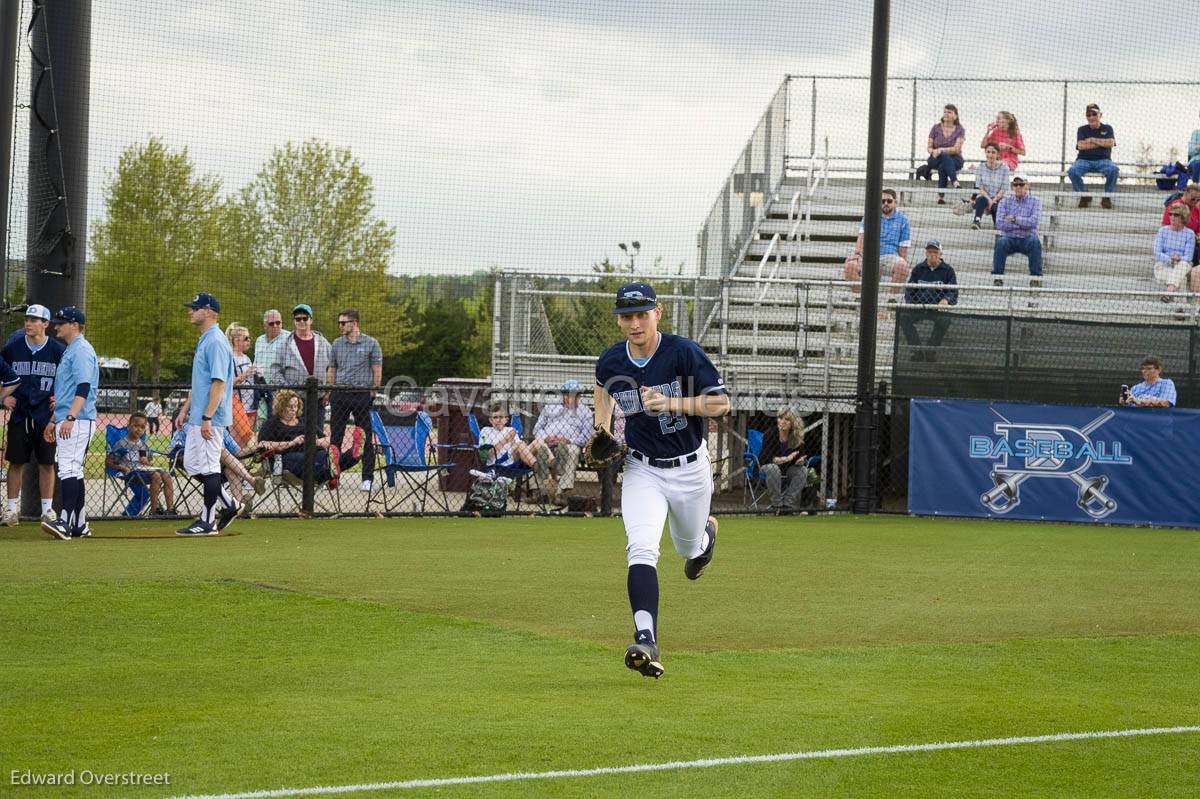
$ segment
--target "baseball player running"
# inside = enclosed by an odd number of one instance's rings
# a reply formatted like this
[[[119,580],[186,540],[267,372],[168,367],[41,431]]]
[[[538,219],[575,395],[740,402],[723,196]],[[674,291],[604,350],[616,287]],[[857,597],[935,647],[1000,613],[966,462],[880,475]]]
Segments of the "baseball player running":
[[[698,580],[713,557],[718,523],[709,513],[713,484],[706,441],[707,417],[719,417],[729,412],[730,402],[719,373],[698,344],[686,338],[656,331],[662,313],[653,288],[646,283],[631,283],[618,290],[614,311],[626,340],[607,349],[597,360],[594,413],[595,432],[587,448],[589,461],[595,464],[601,451],[619,449],[610,431],[614,401],[626,416],[625,436],[629,449],[625,456],[622,514],[627,537],[628,591],[636,637],[625,653],[625,666],[654,679],[663,673],[657,640],[659,588],[656,568],[664,522],[668,522],[675,549],[685,560],[685,577]]]
[[[190,309],[190,319],[201,331],[193,361],[188,431],[184,451],[184,469],[203,486],[203,507],[200,518],[175,532],[181,535],[194,536],[214,535],[234,520],[244,507],[235,502],[224,488],[220,460],[225,430],[232,422],[232,389],[234,374],[234,358],[228,339],[221,331],[219,325],[220,302],[211,294],[202,291],[184,306]],[[219,512],[215,509],[219,500],[223,506]]]
[[[86,522],[85,505],[84,458],[96,424],[96,400],[100,377],[97,357],[94,348],[84,337],[85,315],[78,307],[68,306],[60,310],[50,322],[56,325],[56,337],[67,345],[54,376],[54,425],[48,425],[44,433],[48,441],[57,436],[56,461],[61,493],[61,506],[58,519],[42,521],[42,528],[53,537],[63,540],[90,536],[91,532]]]

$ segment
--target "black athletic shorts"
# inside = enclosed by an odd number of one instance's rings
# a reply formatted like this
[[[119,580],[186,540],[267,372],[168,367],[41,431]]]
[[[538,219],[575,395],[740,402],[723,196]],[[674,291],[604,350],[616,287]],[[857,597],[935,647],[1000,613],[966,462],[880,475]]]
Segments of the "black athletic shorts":
[[[50,465],[55,463],[56,444],[46,442],[43,436],[44,428],[34,425],[33,420],[28,418],[15,424],[9,424],[7,431],[6,460],[14,464],[25,464],[35,460],[38,464]]]

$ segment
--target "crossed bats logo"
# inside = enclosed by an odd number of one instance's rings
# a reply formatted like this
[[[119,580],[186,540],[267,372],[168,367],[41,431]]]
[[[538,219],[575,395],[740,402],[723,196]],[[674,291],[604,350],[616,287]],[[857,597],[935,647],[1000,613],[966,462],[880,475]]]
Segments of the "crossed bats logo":
[[[1096,462],[1129,465],[1133,459],[1121,452],[1120,442],[1113,442],[1107,449],[1104,442],[1094,442],[1090,435],[1116,415],[1109,409],[1081,428],[1066,425],[1012,422],[992,408],[999,420],[993,428],[997,438],[972,437],[972,457],[989,457],[997,459],[989,475],[994,486],[980,496],[981,504],[997,514],[1008,513],[1021,503],[1020,489],[1023,483],[1032,478],[1070,479],[1078,489],[1077,506],[1095,520],[1104,518],[1116,510],[1119,503],[1105,492],[1110,479],[1104,475],[1087,476],[1085,472]],[[1023,465],[1010,465],[1010,458],[1023,461]],[[1020,437],[1013,441],[1008,435],[1015,432]]]

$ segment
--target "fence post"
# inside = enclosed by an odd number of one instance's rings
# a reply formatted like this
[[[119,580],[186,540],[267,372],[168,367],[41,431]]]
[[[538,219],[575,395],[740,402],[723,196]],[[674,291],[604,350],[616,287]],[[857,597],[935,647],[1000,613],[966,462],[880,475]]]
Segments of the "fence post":
[[[1067,122],[1068,108],[1068,81],[1063,81],[1063,108],[1060,159],[1060,172],[1066,171],[1067,138],[1068,126]],[[1059,174],[1060,191],[1064,185],[1065,177]]]
[[[871,497],[871,505],[873,509],[882,509],[882,459],[884,423],[888,418],[886,415],[888,386],[887,381],[880,381],[875,399],[875,422],[873,430]],[[890,420],[888,420],[887,432],[890,433]]]
[[[315,482],[314,471],[316,455],[316,441],[319,436],[319,424],[323,414],[317,390],[318,382],[317,377],[309,377],[305,384],[305,437],[302,506],[302,511],[309,516],[314,512],[315,498]]]

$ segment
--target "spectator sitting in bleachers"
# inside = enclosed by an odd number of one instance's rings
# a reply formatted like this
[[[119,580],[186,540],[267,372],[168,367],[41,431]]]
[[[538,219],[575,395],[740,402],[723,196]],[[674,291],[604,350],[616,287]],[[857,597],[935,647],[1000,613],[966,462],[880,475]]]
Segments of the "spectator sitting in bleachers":
[[[1191,183],[1200,183],[1200,128],[1196,128],[1191,134],[1188,144],[1188,163],[1187,167]]]
[[[929,240],[925,246],[926,259],[913,269],[905,295],[905,303],[912,304],[946,306],[957,304],[958,290],[953,288],[935,288],[935,286],[955,286],[957,282],[955,270],[943,259],[939,240]],[[936,353],[950,324],[950,316],[930,308],[923,311],[914,309],[899,315],[898,322],[907,343],[914,348],[912,359],[916,361],[936,361]],[[931,321],[932,328],[927,343],[928,349],[924,349],[916,325],[920,321]]]
[[[1087,123],[1077,129],[1077,158],[1068,171],[1068,176],[1075,192],[1084,192],[1082,177],[1087,174],[1097,172],[1102,173],[1105,178],[1104,193],[1109,194],[1114,193],[1120,169],[1111,159],[1112,149],[1116,146],[1115,133],[1112,126],[1101,122],[1101,111],[1097,104],[1089,104],[1085,111]],[[1112,197],[1106,196],[1101,199],[1102,208],[1113,208]],[[1080,208],[1088,207],[1091,201],[1091,197],[1081,197],[1078,204]]]
[[[149,498],[152,515],[175,515],[174,484],[171,474],[161,468],[152,466],[149,447],[143,439],[148,429],[148,418],[141,412],[134,412],[129,418],[126,436],[115,443],[106,455],[105,466],[115,471],[130,489],[132,496],[124,511],[125,516],[138,517]],[[165,512],[159,502],[160,493],[165,495],[166,507]]]
[[[580,454],[590,437],[593,429],[593,412],[579,401],[583,388],[577,380],[568,380],[561,386],[562,402],[547,404],[543,409],[534,428],[534,440],[544,445],[537,448],[537,476],[543,491],[554,504],[561,504],[562,496],[574,488],[575,474]],[[557,468],[551,469],[551,455]]]
[[[908,218],[898,209],[897,193],[892,189],[883,189],[882,194],[882,211],[880,237],[880,276],[887,274],[887,270],[891,270],[891,283],[903,283],[907,281],[910,270],[907,259],[908,250],[911,244],[911,228]],[[844,261],[844,275],[846,280],[858,282],[861,278],[861,260],[864,243],[864,220],[860,222],[854,250]],[[858,294],[861,290],[861,286],[853,286],[852,291]],[[899,293],[900,287],[893,287],[892,292]]]
[[[1019,156],[1026,154],[1025,145],[1015,116],[1007,111],[999,111],[996,120],[989,124],[980,145],[986,151],[988,144],[995,144],[998,149],[1000,158],[1008,167],[1010,171],[1015,171],[1019,163]]]
[[[1196,251],[1192,260],[1193,265],[1200,262],[1200,183],[1190,183],[1181,195],[1167,204],[1162,217],[1162,225],[1170,225],[1170,211],[1177,207],[1184,207],[1188,212],[1188,219],[1185,226],[1195,234],[1197,241]]]
[[[1167,211],[1170,223],[1160,228],[1156,236],[1153,250],[1154,256],[1154,276],[1157,281],[1165,286],[1167,293],[1161,296],[1162,302],[1171,302],[1172,298],[1170,294],[1178,290],[1184,283],[1192,269],[1192,261],[1196,244],[1196,235],[1185,226],[1189,216],[1189,211],[1185,205],[1179,203]]]
[[[993,254],[993,283],[997,286],[1003,285],[1003,276],[1008,256],[1016,251],[1028,257],[1031,287],[1040,287],[1042,272],[1042,248],[1039,231],[1041,203],[1039,199],[1031,195],[1027,178],[1023,172],[1017,172],[1012,176],[1011,183],[1013,192],[1002,199],[997,207],[997,226],[1002,235],[997,236]]]
[[[1132,405],[1136,407],[1163,408],[1171,408],[1177,404],[1177,391],[1172,379],[1161,377],[1162,367],[1161,360],[1155,356],[1147,356],[1141,363],[1142,382],[1135,385],[1127,392],[1123,392],[1119,400],[1119,405]]]
[[[975,184],[976,192],[969,200],[964,198],[962,205],[954,210],[956,214],[962,214],[973,204],[974,215],[971,227],[975,230],[979,230],[984,213],[989,213],[995,226],[996,219],[996,208],[1000,200],[1004,195],[1009,184],[1010,174],[1008,165],[1000,160],[998,146],[990,142],[985,149],[986,161],[980,164],[975,175]]]
[[[936,169],[939,175],[938,186],[943,189],[949,185],[959,189],[958,172],[965,164],[961,153],[965,140],[965,130],[960,123],[956,106],[948,103],[944,108],[942,119],[931,127],[927,141],[927,151],[929,155],[925,175],[927,179],[932,180],[932,170]],[[944,194],[938,194],[938,204],[945,204]]]

